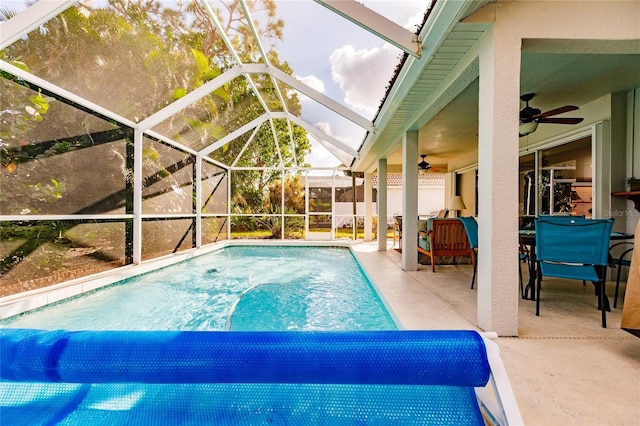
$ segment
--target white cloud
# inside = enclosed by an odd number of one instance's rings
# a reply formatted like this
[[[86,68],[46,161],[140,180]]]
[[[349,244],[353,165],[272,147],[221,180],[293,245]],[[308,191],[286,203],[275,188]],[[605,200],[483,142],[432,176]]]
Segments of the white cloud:
[[[399,50],[386,42],[375,48],[356,50],[352,45],[345,45],[335,50],[330,57],[333,79],[345,93],[344,101],[348,105],[366,115],[373,116],[377,110],[390,80],[393,76],[393,71],[399,62],[401,55]],[[425,11],[425,0],[409,0],[411,1],[373,2],[367,5],[380,14],[387,17],[395,22],[405,22],[404,28],[414,33],[422,23]]]
[[[311,143],[311,152],[306,156],[305,161],[312,166],[319,167],[337,167],[342,163],[324,147],[317,141],[315,137],[310,135],[309,139]]]
[[[325,93],[325,86],[323,81],[313,75],[301,77],[302,76],[294,76],[297,80],[312,88],[321,93]],[[303,102],[310,101],[310,98],[303,94],[299,92],[297,92],[300,101]]]
[[[313,126],[318,129],[337,140],[344,143],[348,145],[351,139],[347,137],[343,137],[334,135],[331,127],[329,123],[327,122],[318,122]]]
[[[399,54],[397,49],[385,43],[382,47],[375,47],[371,49],[362,49],[356,51],[354,47],[347,45],[335,50],[329,58],[332,65],[332,75],[333,79],[345,93],[345,99],[346,104],[367,114],[372,115],[376,112],[399,58]]]
[[[314,75],[311,75],[307,76],[296,76],[295,78],[301,82],[321,93],[325,93],[325,87],[324,82],[315,76]]]
[[[415,32],[419,26],[423,23],[425,13],[426,12],[422,10],[418,10],[413,16],[409,17],[407,22],[404,26],[404,28],[408,29],[410,31]]]
[[[331,133],[331,128],[329,123],[325,122],[319,122],[315,124],[314,127],[320,130],[329,135],[333,135]]]
[[[335,154],[330,152],[326,145],[331,145],[327,142],[319,142],[315,136],[309,135],[312,147],[311,153],[307,156],[306,161],[313,166],[335,167],[344,162],[349,162],[349,155],[341,152],[338,148],[332,148],[335,152]],[[329,123],[325,122],[317,122],[314,127],[339,141],[348,145],[351,139],[334,135]]]

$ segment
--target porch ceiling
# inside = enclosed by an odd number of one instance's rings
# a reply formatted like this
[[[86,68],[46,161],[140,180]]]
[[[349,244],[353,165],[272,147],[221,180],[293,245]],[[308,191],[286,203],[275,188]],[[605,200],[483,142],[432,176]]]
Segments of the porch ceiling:
[[[419,130],[419,154],[427,154],[430,164],[447,164],[452,159],[477,150],[478,116],[478,59],[471,59],[473,46],[489,26],[476,23],[458,23],[443,39],[439,49],[432,55],[433,61],[423,68],[415,81],[406,88],[407,95],[389,118],[384,130],[370,137],[361,152],[361,160],[354,165],[356,169],[371,170],[376,168],[378,158],[386,158],[390,170],[398,170],[402,165],[401,136],[406,130]],[[557,40],[525,39],[522,43],[520,93],[535,93],[534,106],[544,111],[564,105],[584,105],[608,94],[640,87],[640,40]],[[566,116],[580,116],[579,111]],[[569,130],[569,126],[562,126],[559,130]],[[527,142],[521,137],[520,144]]]
[[[490,27],[490,23],[465,23],[461,20],[490,2],[489,1],[474,2],[437,2],[431,14],[440,17],[440,27],[432,22],[421,34],[423,40],[423,55],[421,59],[410,58],[399,73],[374,123],[379,132],[369,134],[362,145],[360,160],[354,163],[354,169],[367,170],[377,167],[377,158],[387,158],[390,164],[401,164],[401,156],[395,157],[400,144],[400,139],[403,132],[412,129],[416,130],[426,123],[451,100],[465,88],[477,75],[477,64],[465,64],[469,54],[485,31]],[[462,77],[454,87],[449,86],[446,82],[452,80],[452,76]],[[435,102],[424,102],[432,98]],[[448,88],[445,94],[442,87]],[[477,117],[477,99],[475,116]]]

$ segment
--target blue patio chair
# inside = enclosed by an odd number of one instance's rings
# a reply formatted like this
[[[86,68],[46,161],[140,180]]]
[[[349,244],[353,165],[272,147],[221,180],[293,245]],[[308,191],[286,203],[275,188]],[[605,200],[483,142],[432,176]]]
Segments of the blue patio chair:
[[[562,223],[567,222],[575,223],[576,221],[587,220],[591,219],[586,219],[584,215],[540,215],[538,218],[543,220],[554,221]],[[586,282],[587,281],[583,280],[583,286],[586,286]]]
[[[471,285],[471,289],[473,289],[477,272],[478,241],[478,224],[474,217],[459,217],[465,228],[470,245],[472,262],[474,267]],[[529,257],[528,253],[522,246],[520,249],[519,258],[520,262],[528,261]],[[521,294],[524,294],[522,271],[519,265],[520,288]]]
[[[525,291],[524,287],[522,271],[522,267],[519,263],[525,263],[529,264],[531,258],[530,255],[529,250],[525,244],[519,243],[519,262],[518,269],[519,275],[520,289],[521,297],[525,299]]]
[[[535,223],[536,231],[536,250],[538,269],[536,292],[536,315],[539,316],[541,283],[543,276],[588,281],[592,281],[596,286],[596,292],[598,296],[598,307],[602,312],[602,327],[606,329],[606,311],[609,305],[605,290],[605,276],[608,263],[610,237],[613,219],[603,219],[563,221],[536,219]]]
[[[614,308],[617,308],[617,303],[619,291],[620,282],[622,266],[630,267],[631,262],[631,258],[633,251],[633,242],[626,241],[613,244],[610,248],[610,253],[615,247],[619,246],[630,245],[631,247],[625,250],[616,258],[611,256],[613,263],[617,268],[617,275],[615,291],[614,296]]]
[[[591,219],[586,219],[584,215],[578,215],[572,216],[574,215],[541,215],[537,218],[540,219],[550,221],[556,221],[565,222],[569,221],[569,222],[582,219],[586,220],[590,220]]]
[[[471,284],[471,289],[473,289],[475,281],[477,268],[477,261],[478,239],[478,225],[476,220],[472,217],[461,217],[458,219],[462,222],[466,232],[470,247],[470,255],[472,260],[473,268],[473,274]]]

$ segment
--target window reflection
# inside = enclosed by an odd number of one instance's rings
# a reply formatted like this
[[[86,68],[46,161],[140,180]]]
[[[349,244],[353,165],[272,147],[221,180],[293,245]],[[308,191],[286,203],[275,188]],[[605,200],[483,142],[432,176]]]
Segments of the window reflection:
[[[587,137],[579,140],[526,155],[520,158],[520,215],[533,216],[537,214],[565,215],[583,215],[587,217],[592,217],[592,165],[591,138]],[[536,174],[535,158],[537,154],[539,167]]]
[[[142,206],[144,214],[168,213],[173,214],[188,214],[193,212],[193,179],[195,159],[193,155],[178,150],[168,145],[145,137],[142,151],[143,155]]]
[[[41,91],[23,86],[6,79],[0,79],[2,106],[0,113],[0,165],[0,215],[21,215],[126,213],[130,192],[132,162],[131,149],[132,131],[49,96],[43,96]]]

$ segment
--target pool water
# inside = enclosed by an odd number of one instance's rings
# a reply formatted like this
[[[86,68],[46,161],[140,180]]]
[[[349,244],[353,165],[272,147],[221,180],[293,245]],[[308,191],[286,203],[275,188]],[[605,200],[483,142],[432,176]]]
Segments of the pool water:
[[[351,252],[348,248],[265,246],[232,246],[114,284],[79,297],[15,317],[0,320],[0,327],[83,330],[251,330],[395,330],[397,326]]]
[[[0,322],[0,358],[7,367],[0,370],[0,411],[6,424],[55,425],[111,424],[132,425],[166,424],[194,425],[211,424],[250,425],[363,425],[484,424],[473,386],[485,386],[489,372],[481,336],[474,332],[398,332],[394,321],[348,248],[325,248],[233,246],[140,276],[37,311]],[[112,330],[140,330],[136,331],[77,331],[73,330]],[[233,333],[222,330],[260,330]]]

